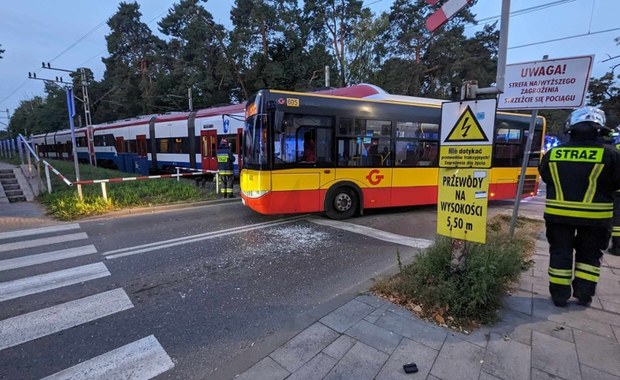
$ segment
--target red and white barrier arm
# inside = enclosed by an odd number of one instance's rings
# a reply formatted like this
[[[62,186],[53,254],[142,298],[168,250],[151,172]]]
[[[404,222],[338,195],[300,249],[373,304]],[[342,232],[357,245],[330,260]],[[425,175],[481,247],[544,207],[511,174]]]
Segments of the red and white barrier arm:
[[[42,160],[43,163],[52,170],[52,172],[62,179],[68,186],[73,186],[73,183],[66,178],[57,170],[50,164],[45,160]]]
[[[192,173],[171,174],[157,175],[149,176],[127,177],[93,180],[84,180],[76,181],[75,184],[87,185],[87,184],[110,183],[126,182],[130,181],[145,180],[154,179],[171,178],[189,176],[194,176],[201,175],[209,173],[217,173],[217,171],[204,171]]]
[[[470,0],[447,0],[441,7],[428,17],[426,21],[426,28],[432,32],[441,26],[445,23],[455,14],[462,8],[466,5],[472,1]],[[426,0],[431,5],[437,4],[437,1],[432,1]]]

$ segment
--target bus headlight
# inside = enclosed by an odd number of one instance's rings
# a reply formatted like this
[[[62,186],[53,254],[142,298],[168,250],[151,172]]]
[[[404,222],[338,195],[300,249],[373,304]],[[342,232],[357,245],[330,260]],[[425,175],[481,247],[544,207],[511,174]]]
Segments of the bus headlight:
[[[249,190],[247,191],[243,191],[243,193],[246,197],[251,198],[257,198],[261,197],[269,192],[268,190]]]

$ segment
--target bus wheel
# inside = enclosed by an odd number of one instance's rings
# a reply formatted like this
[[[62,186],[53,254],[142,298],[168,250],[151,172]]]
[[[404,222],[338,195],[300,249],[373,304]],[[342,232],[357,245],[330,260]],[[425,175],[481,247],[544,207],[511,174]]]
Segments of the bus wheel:
[[[326,203],[326,213],[329,218],[337,220],[351,218],[355,213],[358,206],[358,198],[354,190],[348,187],[341,187],[330,193],[328,201]]]

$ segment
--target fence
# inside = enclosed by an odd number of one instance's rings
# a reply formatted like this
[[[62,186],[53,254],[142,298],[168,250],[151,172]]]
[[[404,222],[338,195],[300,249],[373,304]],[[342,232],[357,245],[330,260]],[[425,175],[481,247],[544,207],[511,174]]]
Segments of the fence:
[[[16,139],[6,140],[0,141],[0,153],[3,157],[12,158],[16,151],[18,152],[22,165],[24,165],[24,153],[26,153],[28,165],[31,168],[31,155],[37,163],[37,171],[40,172],[40,163],[44,163],[48,193],[52,193],[50,173],[50,170],[69,186],[77,185],[78,188],[82,185],[101,184],[102,196],[107,201],[107,191],[106,184],[133,181],[168,178],[177,178],[178,182],[180,177],[186,177],[203,175],[208,174],[215,174],[216,193],[219,193],[219,176],[217,171],[193,169],[188,168],[176,167],[177,174],[169,174],[146,176],[126,177],[92,180],[83,180],[72,182],[65,177],[61,173],[45,160],[40,158],[28,141],[20,133]],[[188,170],[192,173],[180,173],[180,170]],[[82,192],[78,191],[81,199]]]

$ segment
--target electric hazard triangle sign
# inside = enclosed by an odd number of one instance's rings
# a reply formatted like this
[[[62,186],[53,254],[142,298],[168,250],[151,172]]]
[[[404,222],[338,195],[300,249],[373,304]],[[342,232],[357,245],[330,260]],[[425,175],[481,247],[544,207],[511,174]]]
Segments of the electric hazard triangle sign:
[[[464,141],[471,142],[488,142],[489,140],[480,124],[474,114],[469,105],[460,116],[456,123],[444,141],[445,142],[460,142]]]

